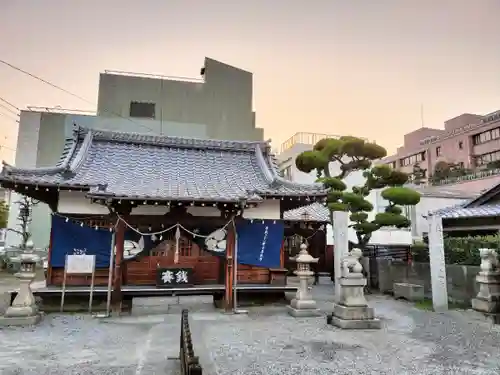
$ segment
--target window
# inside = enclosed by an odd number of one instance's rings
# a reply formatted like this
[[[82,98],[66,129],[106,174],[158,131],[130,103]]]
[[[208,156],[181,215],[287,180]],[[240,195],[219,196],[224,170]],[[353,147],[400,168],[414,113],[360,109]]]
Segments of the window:
[[[437,157],[441,156],[442,152],[441,154],[441,146],[437,146],[439,147],[436,147],[436,156],[439,156]]]
[[[491,162],[500,160],[500,151],[496,151],[485,154],[479,155],[474,158],[475,160],[475,165],[478,166],[486,165]]]
[[[490,138],[495,139],[496,139],[500,138],[500,128],[495,128],[497,129],[492,129],[491,131],[492,137]]]
[[[474,135],[473,138],[473,144],[476,145],[481,143],[480,140],[480,135]]]
[[[491,141],[492,140],[499,139],[500,137],[500,128],[496,128],[474,135],[473,138],[473,142],[475,145]]]
[[[463,141],[459,141],[458,143],[458,147],[461,151],[463,148]]]
[[[425,152],[422,152],[400,159],[400,166],[404,167],[405,166],[413,165],[419,162],[424,161],[425,161]]]
[[[135,102],[131,102],[130,105],[130,117],[141,118],[147,118],[154,119],[155,117],[155,103]]]

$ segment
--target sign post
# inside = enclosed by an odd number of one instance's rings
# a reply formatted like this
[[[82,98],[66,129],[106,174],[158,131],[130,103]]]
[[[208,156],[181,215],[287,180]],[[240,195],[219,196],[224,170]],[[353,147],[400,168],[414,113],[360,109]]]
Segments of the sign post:
[[[89,313],[93,312],[92,311],[92,307],[94,287],[95,277],[95,271],[96,257],[95,255],[77,254],[73,254],[69,255],[66,255],[63,279],[62,292],[61,299],[60,312],[63,312],[66,288],[67,274],[91,275],[91,280],[89,300]]]

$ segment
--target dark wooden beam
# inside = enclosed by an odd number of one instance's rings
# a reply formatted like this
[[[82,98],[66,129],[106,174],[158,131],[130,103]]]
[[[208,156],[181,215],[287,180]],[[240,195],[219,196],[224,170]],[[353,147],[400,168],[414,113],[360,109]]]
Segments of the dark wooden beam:
[[[56,189],[49,189],[28,185],[21,185],[13,183],[2,182],[1,186],[14,192],[18,194],[26,196],[47,204],[53,212],[57,211],[58,200],[59,194]]]

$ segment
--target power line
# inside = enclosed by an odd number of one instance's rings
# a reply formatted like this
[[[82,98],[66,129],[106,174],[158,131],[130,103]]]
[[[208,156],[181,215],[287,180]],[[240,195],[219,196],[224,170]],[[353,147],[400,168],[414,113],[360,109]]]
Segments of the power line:
[[[38,76],[20,68],[4,60],[0,59],[0,63],[1,63],[15,70],[31,77],[54,88],[83,101],[94,106],[96,104],[89,100],[71,92],[61,87]],[[154,129],[147,126],[139,123],[131,119],[132,118],[122,116],[121,114],[106,110],[103,112],[117,116],[121,118],[129,121],[137,125],[145,128],[150,130],[154,132]],[[19,110],[16,106],[15,108]],[[13,104],[7,103],[11,105]]]
[[[18,111],[20,111],[20,109],[16,106],[5,99],[1,97],[0,96],[0,101],[3,102],[13,108],[17,110]]]
[[[0,144],[0,150],[2,149],[6,149],[16,152],[17,150],[10,147],[6,146],[2,144]]]
[[[19,123],[19,120],[16,119],[12,117],[11,116],[4,113],[0,112],[0,116],[3,116],[9,119],[18,123]]]
[[[11,109],[5,105],[4,105],[0,103],[0,108],[2,108],[7,111],[17,116],[19,115],[18,112],[15,111]]]

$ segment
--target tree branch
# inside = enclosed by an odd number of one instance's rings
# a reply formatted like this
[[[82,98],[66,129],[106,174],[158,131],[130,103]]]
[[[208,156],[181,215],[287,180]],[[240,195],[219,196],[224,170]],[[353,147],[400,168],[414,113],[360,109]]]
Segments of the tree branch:
[[[23,234],[23,232],[10,228],[5,229],[8,231],[10,231],[22,236]]]

